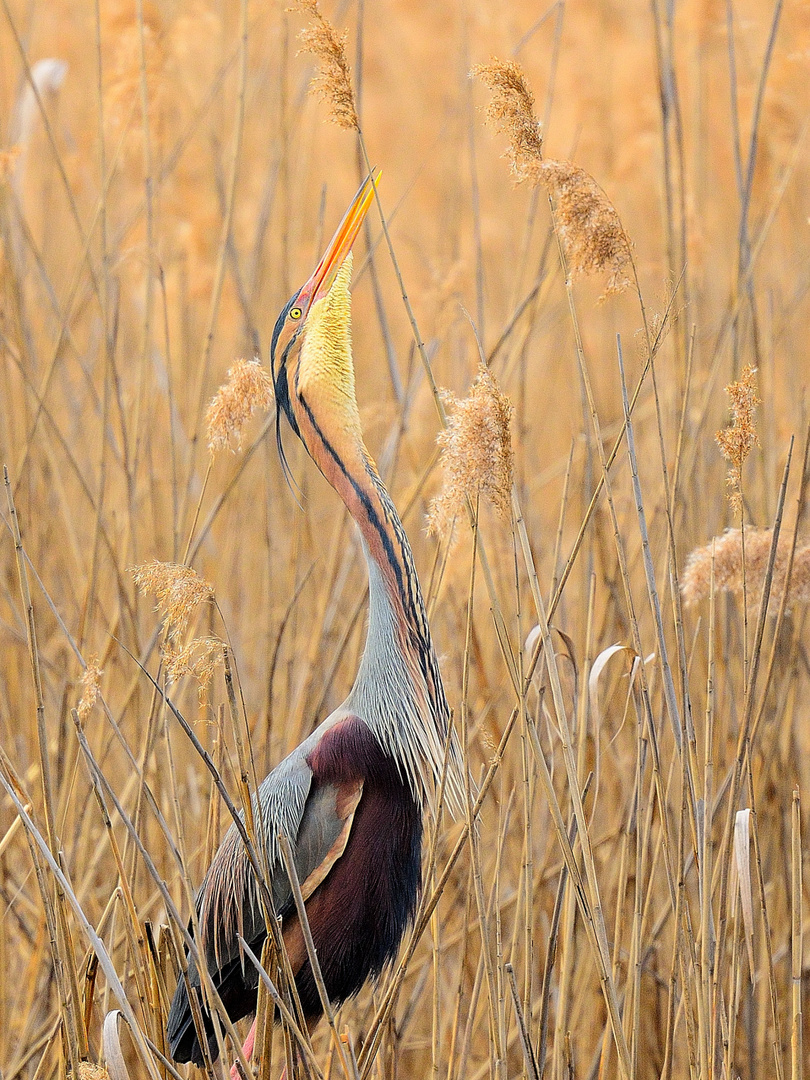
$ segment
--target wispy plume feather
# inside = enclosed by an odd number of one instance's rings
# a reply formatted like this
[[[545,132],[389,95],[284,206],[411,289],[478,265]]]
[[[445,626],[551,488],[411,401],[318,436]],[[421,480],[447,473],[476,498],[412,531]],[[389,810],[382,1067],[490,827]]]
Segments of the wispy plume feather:
[[[228,371],[226,381],[219,389],[209,405],[206,418],[208,448],[213,452],[230,447],[235,450],[241,449],[243,428],[255,412],[268,409],[272,401],[273,390],[271,377],[259,361],[238,359]]]
[[[510,425],[513,409],[510,400],[502,393],[492,373],[482,365],[466,399],[459,400],[447,391],[443,396],[450,413],[448,427],[437,436],[442,449],[441,468],[443,480],[441,491],[432,501],[428,517],[428,531],[447,537],[452,534],[453,522],[463,510],[466,497],[472,500],[482,497],[491,503],[501,516],[509,515],[513,470],[513,451],[511,442]]]
[[[299,11],[311,17],[313,22],[298,35],[302,45],[301,51],[313,54],[319,63],[319,71],[312,84],[312,89],[330,104],[333,122],[346,129],[360,130],[351,77],[351,69],[346,56],[347,33],[341,33],[321,14],[317,0],[299,0],[290,10]]]

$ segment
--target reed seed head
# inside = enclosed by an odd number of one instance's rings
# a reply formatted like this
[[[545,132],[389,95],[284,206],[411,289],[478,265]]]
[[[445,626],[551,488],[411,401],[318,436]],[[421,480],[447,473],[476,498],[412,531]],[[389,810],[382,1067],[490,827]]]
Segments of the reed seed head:
[[[258,360],[238,359],[228,371],[226,381],[219,389],[209,405],[206,416],[208,448],[213,453],[230,446],[234,451],[241,449],[243,428],[255,412],[268,409],[272,401],[273,387],[270,375]]]
[[[503,61],[493,57],[489,63],[475,67],[470,74],[481,79],[493,94],[485,110],[486,120],[497,130],[506,134],[511,141],[506,156],[510,160],[512,171],[519,183],[528,177],[531,164],[542,161],[542,126],[535,116],[535,100],[522,69],[515,61]]]
[[[312,83],[312,90],[331,104],[331,119],[342,128],[359,131],[359,124],[351,78],[351,69],[346,56],[347,32],[341,33],[321,14],[317,0],[299,0],[291,9],[308,15],[313,22],[298,35],[302,45],[301,51],[313,54],[319,64],[319,71]]]
[[[682,580],[681,589],[685,603],[691,606],[709,597],[711,588],[712,548],[714,546],[714,582],[716,591],[725,591],[739,597],[743,596],[743,538],[741,529],[730,529],[706,545],[697,548],[690,554]],[[773,529],[746,528],[745,533],[745,572],[747,601],[750,606],[758,606],[767,569],[769,554],[773,539]],[[810,602],[810,543],[796,548],[787,599],[787,610]],[[770,592],[769,613],[775,614],[781,601],[792,542],[790,537],[782,535],[778,541]]]
[[[79,681],[82,691],[77,708],[77,712],[80,722],[84,725],[100,695],[100,678],[103,673],[99,666],[98,658],[93,656],[88,661]]]
[[[631,282],[630,275],[632,245],[616,210],[601,187],[584,169],[568,161],[547,160],[535,162],[531,167],[530,172],[535,181],[543,186],[552,196],[555,208],[556,226],[565,251],[569,271],[572,276],[608,271],[610,275],[603,297],[623,291]]]
[[[740,511],[742,507],[742,469],[752,447],[759,444],[754,418],[756,408],[762,401],[758,398],[755,378],[756,368],[749,364],[744,370],[740,379],[731,383],[725,388],[729,398],[732,422],[729,427],[716,433],[716,440],[724,458],[728,461],[730,466],[727,482],[729,489],[729,499],[735,512]]]
[[[203,579],[189,566],[153,561],[131,569],[137,587],[147,595],[153,595],[156,599],[156,608],[163,620],[167,642],[176,643],[186,628],[192,616],[201,604],[213,600],[213,586]]]
[[[463,510],[466,497],[473,501],[483,496],[502,517],[510,513],[514,455],[511,442],[510,425],[513,408],[489,369],[481,365],[468,397],[460,401],[447,391],[443,396],[451,412],[447,428],[439,434],[438,441],[442,448],[441,467],[443,481],[441,491],[432,501],[428,516],[428,531],[447,538],[452,535],[454,521]]]
[[[170,644],[166,649],[164,655],[166,663],[166,676],[167,684],[175,683],[184,675],[190,675],[197,681],[201,700],[205,697],[206,692],[215,671],[223,662],[224,642],[216,637],[192,638],[183,648],[175,648]]]

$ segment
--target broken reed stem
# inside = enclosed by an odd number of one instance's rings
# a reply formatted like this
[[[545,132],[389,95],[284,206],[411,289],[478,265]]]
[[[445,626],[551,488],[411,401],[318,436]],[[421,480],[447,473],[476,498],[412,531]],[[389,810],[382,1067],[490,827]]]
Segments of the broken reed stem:
[[[152,1080],[163,1080],[155,1066],[153,1057],[147,1045],[106,948],[89,921],[56,859],[3,772],[0,770],[0,783],[14,804],[26,830],[71,906],[91,948],[95,952],[109,985],[128,1024],[139,1055]],[[75,1076],[79,1076],[77,1061]]]
[[[247,1076],[250,1069],[242,1052],[242,1045],[222,1001],[198,952],[199,929],[196,918],[196,909],[192,903],[192,931],[188,930],[162,876],[115,792],[99,765],[82,730],[77,728],[77,737],[89,769],[124,824],[162,898],[173,925],[181,936],[190,956],[199,971],[217,1036],[220,1052],[225,1051],[218,1025],[222,1023]],[[218,788],[240,831],[260,889],[267,889],[249,839],[244,832],[244,826],[217,773]],[[170,831],[148,786],[143,787],[151,809],[169,845],[173,857],[188,888],[190,889],[182,857],[175,847]],[[149,674],[144,673],[157,689],[174,715],[185,725],[185,721]],[[187,733],[207,763],[210,759],[192,731],[188,728]],[[195,995],[189,990],[189,997],[194,1011]]]
[[[295,1019],[284,1002],[263,965],[240,933],[238,939],[241,948],[249,960],[256,968],[260,979],[282,1018],[285,1028],[294,1036],[301,1051],[306,1056],[308,1065],[319,1079],[323,1080],[323,1074],[314,1055],[311,1045],[300,1029]]]
[[[408,968],[410,960],[435,908],[439,901],[455,864],[466,844],[469,834],[466,820],[453,848],[430,896],[423,895],[411,935],[395,973],[392,977],[373,1019],[358,1059],[361,1072],[360,1080],[368,1079],[382,1035],[384,1025],[390,1015]],[[482,782],[472,809],[473,820],[477,817],[502,761],[508,741],[519,715],[519,708],[515,706],[505,726],[500,741]],[[523,692],[528,693],[539,651],[539,642]]]

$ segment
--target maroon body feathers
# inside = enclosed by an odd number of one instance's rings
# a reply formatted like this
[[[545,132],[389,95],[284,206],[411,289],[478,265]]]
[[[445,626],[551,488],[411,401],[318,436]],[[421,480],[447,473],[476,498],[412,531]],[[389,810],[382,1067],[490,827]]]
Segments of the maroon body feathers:
[[[350,800],[362,782],[362,794],[357,804],[345,848],[307,900],[306,909],[329,999],[335,1006],[355,994],[369,977],[376,977],[397,952],[404,931],[414,914],[420,887],[422,821],[420,808],[395,762],[385,754],[365,723],[353,715],[328,728],[306,758],[313,777],[298,834],[310,833],[307,818],[318,811],[318,792],[328,785],[337,786]],[[219,968],[209,953],[209,971],[232,1021],[255,1011],[258,979],[251,965],[236,957]],[[305,1019],[314,1022],[321,1014],[322,1008],[293,903],[278,912]],[[172,1056],[178,1061],[203,1062],[191,1014],[185,982],[178,982],[168,1024]],[[216,1060],[218,1050],[208,1016],[203,1013],[212,1060]],[[259,955],[265,935],[262,929],[250,943]],[[286,875],[282,866],[276,866],[272,875]],[[196,971],[192,983],[200,986]]]

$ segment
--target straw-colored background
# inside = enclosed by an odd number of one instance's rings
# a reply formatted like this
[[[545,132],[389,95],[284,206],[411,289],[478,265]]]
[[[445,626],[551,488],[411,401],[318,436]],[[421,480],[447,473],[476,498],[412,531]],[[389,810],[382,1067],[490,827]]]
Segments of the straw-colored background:
[[[144,1012],[132,976],[134,953],[115,863],[71,720],[84,658],[99,657],[103,697],[142,771],[134,771],[100,705],[84,724],[92,751],[185,915],[189,902],[175,858],[142,794],[146,782],[183,848],[189,881],[196,887],[225,822],[204,767],[129,655],[158,673],[157,616],[127,571],[153,558],[181,562],[194,521],[193,565],[213,585],[235,655],[261,776],[344,697],[362,648],[364,567],[348,518],[287,429],[283,433],[302,508],[284,483],[272,430],[254,446],[263,417],[246,432],[247,455],[218,454],[208,480],[203,410],[235,357],[266,354],[277,311],[311,270],[360,179],[355,136],[329,123],[329,105],[306,93],[314,68],[296,42],[305,19],[279,3],[247,3],[247,63],[242,69],[238,2],[4,2],[0,17],[0,148],[20,152],[0,173],[0,446],[22,531],[35,619],[56,826],[65,868],[88,920],[98,926],[145,1031],[159,1039],[158,993]],[[793,530],[808,410],[810,8],[787,0],[768,51],[774,8],[762,0],[687,0],[668,25],[664,0],[576,0],[555,4],[353,2],[323,12],[347,33],[364,132],[411,301],[439,384],[463,396],[477,368],[472,322],[513,405],[517,487],[544,596],[563,569],[602,469],[577,365],[572,322],[545,195],[511,185],[502,138],[483,125],[486,89],[467,72],[493,55],[519,60],[534,90],[550,157],[571,158],[594,176],[615,206],[630,237],[649,319],[670,310],[671,329],[655,361],[668,477],[678,468],[672,525],[679,572],[690,550],[734,523],[714,432],[728,421],[724,386],[748,364],[758,365],[760,441],[745,469],[746,522],[771,525],[791,435],[796,437],[783,529]],[[634,984],[624,1023],[637,1077],[688,1076],[696,1033],[703,923],[694,868],[684,880],[692,932],[676,947],[649,748],[642,773],[640,879],[636,879],[636,711],[627,705],[627,658],[612,659],[597,683],[599,703],[585,701],[589,663],[610,644],[634,642],[611,523],[603,494],[553,621],[571,640],[572,658],[559,659],[568,708],[579,716],[580,783],[599,765],[585,806],[621,1007]],[[562,858],[522,718],[482,810],[479,839],[487,924],[482,938],[465,848],[408,973],[373,1076],[520,1077],[524,1066],[504,964],[512,962],[535,1048],[540,1038],[541,983]],[[807,783],[807,635],[800,606],[786,620],[750,762],[770,940],[766,937],[754,865],[753,985],[734,891],[714,1002],[736,1018],[733,1072],[749,1079],[802,1068],[790,1042],[797,996],[791,996],[791,790]],[[466,523],[450,556],[423,528],[428,499],[440,481],[433,460],[438,421],[384,243],[374,249],[384,320],[380,320],[362,238],[355,253],[354,348],[362,423],[412,539],[452,705],[459,716],[472,545]],[[49,1079],[65,1070],[51,945],[25,833],[6,795],[0,805],[0,1069],[3,1077]],[[596,968],[569,888],[549,995],[546,1077],[620,1075]],[[45,829],[35,695],[6,495],[0,532],[0,742]],[[633,387],[646,359],[636,292],[597,303],[605,281],[578,279],[572,291],[607,452],[621,430],[616,334]],[[515,701],[479,572],[469,662],[470,766],[476,779],[494,752]],[[642,488],[678,701],[683,706],[667,556],[667,526],[655,402],[648,376],[633,414]],[[715,790],[733,765],[744,704],[743,604],[722,596],[716,604]],[[484,510],[481,529],[515,656],[536,619],[522,559],[517,603],[511,526]],[[644,577],[639,527],[624,444],[610,475],[644,654],[659,653]],[[683,634],[702,795],[709,603],[686,610]],[[219,677],[203,700],[190,679],[173,692],[206,747],[234,751]],[[675,866],[682,780],[654,658],[648,665]],[[166,922],[165,905],[116,816],[112,819],[140,921]],[[572,810],[558,734],[533,693],[528,702],[567,822]],[[116,1003],[100,973],[89,1010],[89,1057],[99,1060],[101,1019]],[[68,63],[61,85],[32,98],[25,68],[49,57]],[[341,1013],[359,1050],[374,1011],[369,990]],[[83,987],[87,939],[68,913],[75,967]],[[386,338],[408,399],[398,404],[386,359]],[[717,859],[728,810],[722,800],[711,833]],[[460,825],[446,821],[438,852],[441,867]],[[769,619],[762,648],[761,694],[774,628]],[[320,1033],[316,1059],[340,1074]],[[213,612],[198,631],[225,632]],[[746,636],[750,655],[757,614],[752,605]],[[505,1050],[497,1062],[490,1027]]]

